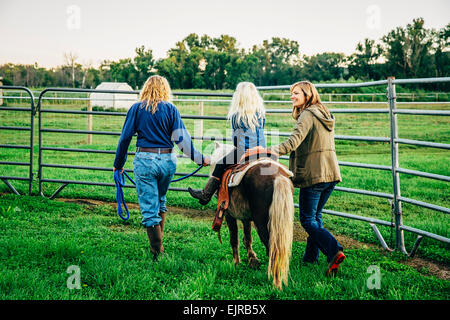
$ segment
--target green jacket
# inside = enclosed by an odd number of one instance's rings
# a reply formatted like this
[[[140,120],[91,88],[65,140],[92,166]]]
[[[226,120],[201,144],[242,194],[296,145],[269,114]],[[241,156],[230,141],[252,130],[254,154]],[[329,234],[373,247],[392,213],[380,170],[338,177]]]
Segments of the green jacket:
[[[289,168],[294,174],[292,180],[295,187],[305,188],[318,183],[341,181],[340,171],[335,151],[334,134],[334,127],[335,121],[333,116],[329,117],[317,106],[313,105],[303,111],[298,118],[294,130],[287,141],[275,146],[269,148],[280,155],[290,153]]]

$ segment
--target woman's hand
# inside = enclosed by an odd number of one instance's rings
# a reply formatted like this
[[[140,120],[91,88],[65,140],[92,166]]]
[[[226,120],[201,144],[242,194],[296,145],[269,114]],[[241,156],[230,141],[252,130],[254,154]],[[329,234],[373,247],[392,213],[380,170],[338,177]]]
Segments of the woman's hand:
[[[119,170],[114,167],[113,169],[113,173],[115,173],[115,171]],[[120,169],[120,173],[123,174],[123,169],[124,168]]]
[[[272,147],[268,147],[267,150],[267,151],[276,156],[279,157],[279,152],[278,154],[277,146],[270,146]]]
[[[209,156],[205,156],[207,157],[204,157],[202,166],[203,165],[204,166],[209,166],[211,162],[211,160]]]

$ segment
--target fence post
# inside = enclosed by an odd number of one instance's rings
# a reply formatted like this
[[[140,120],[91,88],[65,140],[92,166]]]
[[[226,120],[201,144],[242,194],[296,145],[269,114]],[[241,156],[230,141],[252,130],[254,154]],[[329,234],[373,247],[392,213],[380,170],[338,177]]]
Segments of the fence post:
[[[202,116],[204,115],[204,105],[202,100],[199,104],[199,115]],[[201,119],[200,124],[200,128],[199,130],[200,136],[203,136],[203,119]]]
[[[34,97],[33,93],[29,90],[28,90],[30,97],[30,108],[31,112],[30,117],[30,149],[29,156],[30,160],[29,175],[30,179],[29,188],[29,194],[31,197],[32,193],[33,171],[33,167],[34,143],[34,133],[35,129],[34,118],[36,114],[36,109],[35,104]]]
[[[38,100],[37,108],[38,116],[38,142],[39,146],[38,153],[38,172],[37,176],[38,180],[38,192],[40,196],[44,196],[43,192],[42,183],[42,119],[41,104],[43,93],[45,89],[40,93]]]
[[[92,114],[88,114],[87,119],[87,121],[88,131],[92,131]],[[90,98],[88,101],[88,106],[87,108],[88,112],[92,112],[92,104]],[[92,134],[88,134],[87,139],[87,144],[90,145],[92,144]]]
[[[398,145],[396,141],[398,138],[397,116],[394,112],[396,108],[396,97],[395,84],[393,83],[394,77],[389,77],[388,79],[387,96],[389,105],[390,127],[390,139],[391,155],[392,167],[393,189],[393,207],[395,218],[396,249],[397,249],[406,254],[407,254],[404,243],[404,238],[403,231],[401,228],[403,224],[402,219],[402,206],[399,197],[401,196],[400,187],[399,174],[397,170],[399,166]]]
[[[3,89],[0,89],[0,106],[4,105],[3,104]],[[0,77],[0,87],[3,86],[3,77]]]
[[[203,137],[203,133],[204,129],[203,124],[203,119],[199,119],[201,120],[194,120],[194,135],[199,137]],[[203,141],[200,139],[201,140],[197,140],[194,142],[194,146],[197,150],[201,150],[203,149],[202,146]],[[202,100],[200,103],[199,101],[199,115],[202,116],[204,115],[204,105]]]

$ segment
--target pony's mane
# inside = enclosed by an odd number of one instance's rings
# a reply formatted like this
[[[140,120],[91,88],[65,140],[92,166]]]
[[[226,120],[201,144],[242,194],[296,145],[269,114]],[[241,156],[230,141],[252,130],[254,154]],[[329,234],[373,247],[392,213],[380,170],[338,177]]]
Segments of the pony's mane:
[[[214,151],[210,158],[211,159],[210,168],[210,175],[211,177],[213,171],[214,171],[216,164],[225,156],[232,151],[235,147],[232,145],[227,144],[223,144],[216,142],[215,150]]]

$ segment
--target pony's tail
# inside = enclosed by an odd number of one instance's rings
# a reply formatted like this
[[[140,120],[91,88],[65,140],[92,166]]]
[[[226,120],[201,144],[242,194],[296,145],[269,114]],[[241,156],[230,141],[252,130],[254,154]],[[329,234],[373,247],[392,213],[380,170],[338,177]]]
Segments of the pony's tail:
[[[274,184],[273,199],[269,211],[269,220],[268,225],[270,237],[269,240],[269,251],[268,276],[273,278],[273,285],[281,291],[283,282],[287,286],[288,278],[289,266],[291,255],[293,236],[294,202],[293,204],[293,187],[290,179],[282,175],[278,175],[275,179]]]

